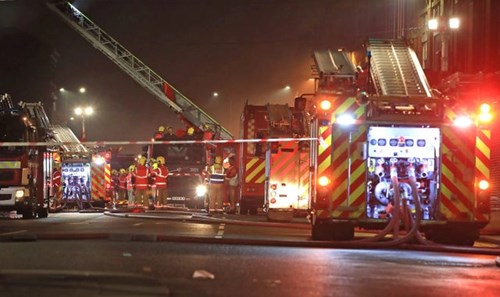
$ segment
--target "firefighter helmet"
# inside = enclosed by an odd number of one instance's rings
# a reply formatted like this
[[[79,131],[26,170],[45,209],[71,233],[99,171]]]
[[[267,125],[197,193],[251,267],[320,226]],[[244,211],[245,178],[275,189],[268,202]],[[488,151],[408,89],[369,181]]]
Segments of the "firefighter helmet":
[[[215,159],[215,163],[218,164],[222,164],[222,157],[220,156],[216,156]]]
[[[159,156],[157,157],[157,161],[160,165],[164,165],[165,163],[165,158],[163,156]]]
[[[160,126],[158,129],[159,132],[164,132],[165,131],[165,127],[164,126]]]
[[[139,163],[137,164],[144,165],[145,165],[146,161],[146,158],[144,157],[140,157],[137,162]]]
[[[114,169],[111,171],[112,175],[115,175],[119,172],[115,169]]]
[[[135,170],[135,166],[134,165],[130,165],[128,169],[129,169],[129,172],[133,172]]]
[[[123,168],[121,168],[119,172],[121,173],[119,174],[125,174],[126,172],[127,171]]]
[[[192,135],[194,134],[194,128],[193,127],[189,127],[187,130],[187,134],[191,136]]]

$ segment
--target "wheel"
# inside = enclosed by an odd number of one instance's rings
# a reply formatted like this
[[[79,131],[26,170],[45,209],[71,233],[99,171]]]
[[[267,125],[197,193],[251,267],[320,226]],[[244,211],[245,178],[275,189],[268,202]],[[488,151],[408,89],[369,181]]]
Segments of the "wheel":
[[[426,239],[430,240],[436,243],[444,244],[448,245],[465,246],[473,246],[475,242],[479,237],[479,228],[462,228],[460,232],[455,231],[450,228],[444,228],[442,229],[432,229],[425,232]]]
[[[48,208],[39,208],[37,212],[38,217],[41,218],[47,218],[48,216]]]
[[[326,222],[323,222],[319,221],[312,225],[312,240],[322,240],[324,241],[333,239],[332,225]]]
[[[241,203],[240,201],[240,214],[243,215],[247,215],[249,211],[249,207],[242,201]]]
[[[346,240],[352,240],[354,237],[354,225],[347,223],[334,223],[332,227],[332,234],[333,240],[345,241]]]
[[[33,219],[35,215],[34,210],[32,205],[31,205],[24,207],[21,211],[21,212],[23,219]]]

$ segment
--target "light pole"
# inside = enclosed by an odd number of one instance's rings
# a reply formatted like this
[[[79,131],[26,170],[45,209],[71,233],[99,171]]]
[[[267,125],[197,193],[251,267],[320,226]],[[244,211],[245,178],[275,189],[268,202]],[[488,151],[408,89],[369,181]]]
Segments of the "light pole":
[[[84,107],[79,107],[75,108],[74,112],[77,116],[81,116],[81,140],[82,142],[86,141],[85,121],[85,117],[93,114],[94,110],[92,107],[88,106]]]
[[[429,30],[435,32],[439,32],[441,35],[441,55],[440,72],[447,72],[449,69],[449,40],[451,32],[459,29],[460,25],[460,19],[453,17],[447,19],[443,17],[432,19],[429,20],[428,25]]]

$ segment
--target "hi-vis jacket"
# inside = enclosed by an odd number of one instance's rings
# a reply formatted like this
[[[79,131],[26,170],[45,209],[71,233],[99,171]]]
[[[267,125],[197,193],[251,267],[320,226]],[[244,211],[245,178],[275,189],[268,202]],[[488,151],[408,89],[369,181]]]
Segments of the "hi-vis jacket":
[[[135,169],[135,182],[136,182],[135,186],[137,190],[141,190],[148,189],[148,180],[149,172],[147,167],[143,165],[137,165]]]
[[[155,183],[158,189],[159,188],[166,188],[167,186],[168,169],[166,166],[162,165],[157,168],[153,170],[153,171],[155,178]]]
[[[213,166],[210,166],[208,171],[209,175],[209,184],[223,184],[225,179],[224,169],[223,167],[219,165],[220,166],[211,165]]]

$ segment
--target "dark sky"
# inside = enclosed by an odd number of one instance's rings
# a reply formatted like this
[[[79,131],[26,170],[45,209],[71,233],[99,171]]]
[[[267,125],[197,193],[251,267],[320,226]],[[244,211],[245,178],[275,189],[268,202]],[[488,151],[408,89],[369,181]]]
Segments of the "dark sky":
[[[241,111],[245,101],[255,104],[293,102],[294,95],[312,91],[312,84],[309,80],[312,50],[343,47],[350,49],[360,45],[364,37],[385,38],[392,37],[394,0],[125,0],[78,0],[73,2],[83,13],[140,59],[237,136]],[[43,0],[0,1],[0,92],[12,94],[15,100],[44,101],[47,109],[51,109],[48,93],[51,85],[76,91],[79,86],[85,86],[88,91],[84,96],[76,95],[61,102],[72,108],[79,100],[93,104],[97,113],[86,121],[89,140],[148,140],[160,124],[171,124],[177,127],[181,126],[174,114],[68,26],[46,7]],[[55,68],[50,59],[52,53],[57,53]],[[282,90],[287,84],[292,88],[288,94]],[[217,98],[211,97],[214,90],[221,95]]]

